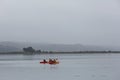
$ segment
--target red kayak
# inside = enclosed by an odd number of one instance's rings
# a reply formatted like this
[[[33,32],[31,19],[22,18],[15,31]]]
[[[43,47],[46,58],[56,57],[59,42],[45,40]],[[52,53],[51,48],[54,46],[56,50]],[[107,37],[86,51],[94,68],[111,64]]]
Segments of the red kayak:
[[[60,63],[58,62],[51,63],[53,62],[50,63],[48,64],[55,65]]]
[[[49,62],[40,62],[40,64],[47,64]]]
[[[59,62],[53,62],[55,63],[51,62],[40,62],[40,64],[51,64],[52,65],[59,64]]]

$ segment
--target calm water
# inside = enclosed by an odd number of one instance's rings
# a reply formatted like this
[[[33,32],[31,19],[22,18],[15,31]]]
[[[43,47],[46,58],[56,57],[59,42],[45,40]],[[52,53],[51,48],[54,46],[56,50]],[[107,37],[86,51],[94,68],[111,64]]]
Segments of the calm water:
[[[79,54],[61,54],[55,55],[56,54],[52,55],[36,55],[32,56],[16,55],[0,55],[0,80],[119,80],[120,78],[120,54],[84,54],[85,55]],[[49,58],[54,58],[54,57],[59,59],[60,63],[61,64],[55,65],[50,65],[46,64],[46,65],[39,64],[39,60],[40,61],[44,58],[48,59]]]

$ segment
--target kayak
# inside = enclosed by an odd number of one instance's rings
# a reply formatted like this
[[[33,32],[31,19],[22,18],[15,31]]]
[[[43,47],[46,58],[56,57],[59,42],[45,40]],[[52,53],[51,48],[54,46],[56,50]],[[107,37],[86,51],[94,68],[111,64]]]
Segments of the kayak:
[[[51,62],[40,62],[40,64],[51,64],[52,65],[59,64],[59,62],[53,62],[55,63]]]
[[[54,62],[56,63],[47,63],[52,65],[59,64],[59,62],[58,62]]]
[[[40,64],[45,64],[49,62],[47,62],[40,62]]]

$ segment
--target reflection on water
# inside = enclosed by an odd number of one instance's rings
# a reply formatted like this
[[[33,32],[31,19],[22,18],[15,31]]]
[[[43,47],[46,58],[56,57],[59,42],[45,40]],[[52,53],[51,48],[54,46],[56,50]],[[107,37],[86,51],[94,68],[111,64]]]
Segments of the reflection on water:
[[[77,54],[58,54],[50,55],[46,54],[48,55],[28,55],[30,56],[24,55],[0,55],[0,80],[119,80],[120,76],[119,78],[120,70],[119,71],[120,64],[120,54],[94,54],[90,55],[86,54],[85,55]],[[41,60],[45,58],[47,59],[52,58],[57,58],[60,60],[60,64],[56,65],[40,64],[39,65],[40,60]]]

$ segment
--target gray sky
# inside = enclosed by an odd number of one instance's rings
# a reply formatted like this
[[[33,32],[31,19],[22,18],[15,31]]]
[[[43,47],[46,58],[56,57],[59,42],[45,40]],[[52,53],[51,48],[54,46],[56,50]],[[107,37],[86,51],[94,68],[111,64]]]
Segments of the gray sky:
[[[118,0],[0,0],[0,41],[15,41],[34,42],[55,43],[74,44],[81,43],[79,44],[99,45],[120,45],[120,1]]]

